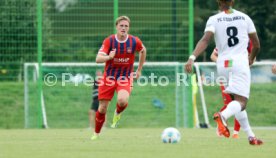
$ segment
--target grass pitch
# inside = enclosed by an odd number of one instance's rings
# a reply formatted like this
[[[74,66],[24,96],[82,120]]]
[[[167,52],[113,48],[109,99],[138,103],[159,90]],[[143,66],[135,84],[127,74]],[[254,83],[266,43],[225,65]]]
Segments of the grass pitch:
[[[136,86],[134,89],[130,98],[129,106],[123,116],[121,121],[124,128],[163,128],[175,125],[175,90],[172,86],[162,87],[140,87]],[[85,128],[88,124],[88,109],[90,109],[91,103],[91,87],[84,86],[74,87],[70,86],[62,87],[47,87],[44,91],[47,115],[49,127],[54,128]],[[252,84],[251,90],[251,94],[247,108],[247,111],[251,126],[271,126],[276,127],[276,110],[275,105],[276,83],[270,83],[268,84]],[[0,129],[11,129],[24,128],[24,85],[20,82],[2,82],[0,86]],[[211,126],[215,126],[214,121],[212,121],[212,115],[222,107],[222,99],[220,89],[219,87],[204,87],[205,97]],[[37,122],[38,104],[34,104],[30,109],[30,120],[33,120],[33,127],[37,127],[38,121]],[[108,122],[111,122],[116,103],[113,99],[108,110]],[[152,101],[155,98],[159,99],[166,105],[164,109],[159,109],[153,106]],[[199,118],[200,122],[204,122],[203,112],[201,106],[200,97],[198,94],[198,104]],[[33,101],[37,95],[35,86],[32,92],[34,95]],[[232,120],[229,120],[229,126],[233,125]],[[183,126],[183,121],[179,123]]]
[[[264,146],[253,146],[249,145],[246,137],[242,131],[239,139],[235,140],[231,138],[227,139],[217,137],[215,133],[215,129],[180,129],[182,137],[180,143],[176,144],[165,144],[161,142],[160,136],[163,129],[159,128],[125,128],[113,129],[105,128],[99,140],[94,141],[90,141],[91,131],[87,129],[60,129],[38,130],[0,130],[0,158],[28,158],[32,157],[39,158],[79,158],[83,157],[98,158],[176,158],[180,157],[195,158],[212,158],[216,157],[231,158],[271,158],[276,156],[276,130],[264,130],[256,129],[254,130],[257,136],[261,138],[264,142]]]

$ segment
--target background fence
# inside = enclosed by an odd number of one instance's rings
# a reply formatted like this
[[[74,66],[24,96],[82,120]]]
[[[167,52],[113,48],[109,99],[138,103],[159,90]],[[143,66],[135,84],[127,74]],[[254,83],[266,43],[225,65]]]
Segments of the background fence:
[[[104,38],[110,34],[114,33],[114,19],[120,15],[128,15],[131,19],[131,28],[130,33],[141,38],[148,51],[147,61],[169,61],[184,62],[193,48],[193,33],[195,33],[195,38],[199,39],[203,33],[205,23],[209,16],[216,12],[217,6],[216,1],[209,1],[197,0],[195,8],[195,22],[193,20],[193,0],[142,0],[138,1],[130,0],[0,0],[0,106],[0,128],[22,128],[24,115],[23,66],[25,62],[94,62],[98,50]],[[64,92],[62,88],[55,90],[35,82],[29,88],[35,107],[33,113],[42,113],[40,108],[41,98],[41,89],[45,90],[47,107],[56,105],[57,101],[63,106],[65,100],[82,111],[80,122],[77,118],[70,126],[65,123],[70,119],[71,115],[64,116],[65,120],[60,122],[50,120],[59,120],[58,115],[49,113],[50,124],[54,127],[75,127],[86,126],[86,112],[90,105],[91,87],[80,87],[78,91],[72,87],[72,91]],[[248,109],[248,113],[262,117],[251,117],[252,125],[265,126],[275,126],[275,110],[274,106],[275,84],[275,76],[271,72],[271,65],[252,69],[252,76],[259,75],[251,80],[264,83],[252,83],[251,104],[256,107]],[[247,2],[239,1],[236,6],[250,15],[255,22],[262,45],[262,51],[259,59],[275,59],[275,49],[273,29],[275,28],[271,19],[275,17],[272,13],[275,7],[268,0],[261,3],[254,1]],[[167,111],[160,115],[159,111],[149,112],[155,108],[151,105],[155,97],[172,108],[177,101],[171,97],[177,97],[177,90],[170,88],[161,91],[157,87],[156,92],[152,93],[153,87],[141,89],[135,89],[132,102],[138,104],[135,108],[127,112],[132,116],[133,112],[140,117],[137,111],[141,110],[138,101],[144,101],[143,106],[150,114],[154,113],[156,122],[160,123],[165,126],[174,124],[175,118],[171,114],[176,113],[173,108],[169,110],[170,116]],[[207,88],[206,96],[209,115],[218,110],[221,104],[220,92],[218,87],[211,87],[211,91]],[[76,71],[71,69],[75,77],[78,72],[88,71],[93,75],[94,70],[87,68]],[[149,126],[159,126],[160,124],[153,125],[145,120],[146,124],[137,124],[136,127]],[[174,69],[167,70],[163,68],[159,68],[160,73],[167,73],[167,77]],[[209,48],[205,56],[206,60],[213,49],[213,42]],[[31,76],[35,72],[31,70],[30,74],[30,81],[36,76]],[[150,74],[151,70],[144,69],[144,74]],[[78,98],[82,102],[74,103],[74,98]],[[184,124],[183,120],[179,120],[180,127]],[[42,74],[45,75],[47,69],[43,69]],[[64,97],[56,97],[63,92]],[[194,32],[192,23],[196,24]],[[59,107],[62,113],[64,107]],[[35,121],[40,119],[38,114]],[[73,113],[76,108],[71,108]],[[268,10],[267,14],[262,10]],[[132,122],[126,126],[132,126]],[[262,118],[264,112],[266,117]],[[80,95],[85,99],[80,99]],[[151,114],[149,120],[153,118]],[[129,116],[124,116],[128,120]],[[66,97],[73,100],[69,101]],[[52,122],[57,123],[53,126]],[[259,120],[267,120],[265,122]],[[162,116],[162,119],[157,116]]]
[[[19,118],[23,118],[23,94],[23,77],[24,73],[23,69],[24,63],[66,62],[94,62],[98,51],[104,39],[111,34],[115,33],[115,27],[114,22],[117,17],[121,15],[126,15],[130,17],[131,21],[130,34],[137,36],[142,40],[147,49],[147,61],[182,61],[186,60],[192,47],[193,33],[192,27],[193,23],[192,0],[142,0],[138,1],[128,0],[1,0],[0,5],[0,81],[2,81],[1,89],[5,92],[0,106],[0,114],[6,117],[3,121],[2,126],[7,128],[11,127],[19,127],[14,122],[22,122]],[[57,105],[57,101],[51,102],[47,101],[54,98],[58,100],[60,104],[65,106],[62,110],[68,109],[73,102],[64,104],[66,99],[65,95],[72,99],[80,92],[85,93],[86,99],[77,99],[82,101],[77,104],[72,104],[86,113],[89,105],[91,87],[86,87],[86,91],[78,90],[74,89],[76,93],[71,93],[62,87],[58,90],[65,93],[61,96],[57,95],[61,93],[48,93],[50,88],[43,84],[41,79],[48,72],[46,68],[42,67],[38,73],[42,77],[28,87],[32,102],[32,112],[34,115],[34,126],[39,126],[42,121],[41,114],[41,108],[42,100],[45,99],[46,108]],[[171,93],[161,97],[170,97],[173,101],[166,99],[160,99],[169,103],[170,106],[174,108],[175,104],[174,97],[175,91],[173,88]],[[20,107],[19,115],[17,117],[4,106]],[[163,125],[175,124],[175,116],[168,119],[164,116],[162,120],[170,120]],[[148,95],[149,102],[143,103],[146,105],[151,105],[152,96]],[[86,123],[86,115],[81,114],[82,121]],[[69,114],[63,117],[70,121],[71,114]],[[85,71],[80,69],[78,72],[74,70],[73,75]],[[81,127],[70,124],[68,127]],[[63,127],[67,124],[62,125],[53,127]],[[28,79],[32,79],[35,75],[28,77]],[[31,72],[37,75],[36,70]],[[159,69],[160,73],[165,70]],[[181,126],[184,124],[182,119]],[[171,109],[173,113],[176,110]],[[9,87],[13,87],[8,91]],[[15,93],[19,94],[15,97]]]
[[[189,16],[193,18],[192,11],[189,15],[189,0],[162,0],[158,1],[148,0],[135,1],[123,0],[36,0],[4,0],[0,2],[1,21],[0,22],[0,68],[1,72],[0,80],[22,80],[23,62],[34,62],[38,60],[38,45],[42,44],[42,62],[94,62],[96,54],[104,39],[110,34],[114,33],[114,20],[117,16],[126,15],[130,17],[131,21],[131,26],[130,33],[141,38],[148,51],[147,61],[183,61],[188,57],[189,41]],[[39,8],[42,8],[42,14],[40,19]],[[38,27],[38,23],[41,19],[42,27]],[[39,5],[38,1],[42,1],[42,6]],[[43,40],[38,42],[39,37]]]

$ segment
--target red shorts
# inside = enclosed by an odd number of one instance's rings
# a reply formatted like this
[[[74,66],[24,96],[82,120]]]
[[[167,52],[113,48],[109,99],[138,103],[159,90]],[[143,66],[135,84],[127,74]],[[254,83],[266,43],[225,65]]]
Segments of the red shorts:
[[[114,80],[106,78],[104,78],[99,80],[98,95],[98,100],[109,100],[109,101],[113,98],[115,91],[117,92],[123,89],[129,92],[129,94],[131,93],[133,80],[131,79],[118,80]]]

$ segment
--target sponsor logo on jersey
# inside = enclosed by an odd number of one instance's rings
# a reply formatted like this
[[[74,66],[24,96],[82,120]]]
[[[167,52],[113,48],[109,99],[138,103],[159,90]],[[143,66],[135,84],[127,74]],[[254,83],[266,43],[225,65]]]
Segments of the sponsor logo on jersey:
[[[114,58],[114,62],[121,63],[128,63],[130,58]]]

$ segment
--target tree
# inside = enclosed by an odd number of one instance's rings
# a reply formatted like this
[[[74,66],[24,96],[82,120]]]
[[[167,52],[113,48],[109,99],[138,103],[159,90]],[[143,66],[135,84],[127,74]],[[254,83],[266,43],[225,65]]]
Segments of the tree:
[[[276,17],[275,13],[276,7],[276,1],[264,0],[256,0],[252,1],[235,1],[234,9],[236,9],[244,12],[250,16],[254,22],[256,28],[260,39],[261,45],[261,52],[258,58],[259,60],[268,59],[276,59],[276,49],[275,42],[276,36],[275,23]],[[195,0],[195,42],[197,42],[202,36],[204,28],[209,16],[215,14],[218,8],[216,1]],[[209,57],[210,54],[214,45],[210,44],[213,46],[209,46],[206,51],[205,56]],[[205,58],[208,60],[210,58]]]
[[[14,78],[17,74],[22,63],[22,61],[31,60],[34,58],[36,51],[36,41],[37,43],[36,36],[35,21],[36,5],[33,1],[29,0],[2,0],[0,3],[0,19],[1,17],[0,26],[1,26],[0,33],[0,58],[2,70],[3,69],[7,70],[5,76],[7,78]]]
[[[276,12],[275,14],[276,6],[276,1],[264,0],[255,0],[253,1],[245,1],[247,2],[242,1],[238,2],[240,3],[239,7],[243,9],[252,19],[254,22],[260,39],[261,45],[261,52],[259,56],[258,55],[258,59],[276,59],[276,49],[275,45],[276,37],[275,23],[276,19]]]

